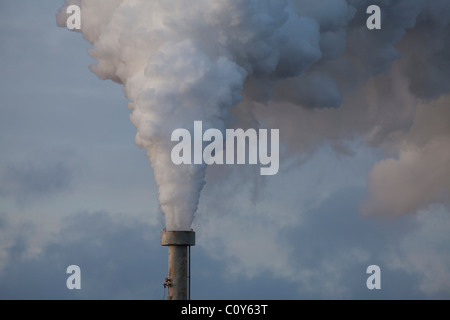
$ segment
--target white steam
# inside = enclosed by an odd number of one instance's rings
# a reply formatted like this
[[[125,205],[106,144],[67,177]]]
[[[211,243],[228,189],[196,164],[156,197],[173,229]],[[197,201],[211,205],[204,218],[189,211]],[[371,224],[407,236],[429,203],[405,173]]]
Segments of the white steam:
[[[386,175],[393,178],[390,172],[407,175],[416,168],[433,183],[427,163],[435,163],[442,167],[441,173],[448,173],[449,153],[442,151],[443,144],[447,144],[449,135],[435,139],[431,136],[422,147],[429,153],[422,157],[409,147],[409,132],[414,120],[420,99],[436,99],[450,90],[449,34],[450,6],[447,0],[377,0],[383,12],[383,30],[369,31],[366,27],[366,8],[373,2],[364,0],[125,0],[66,0],[57,17],[59,26],[65,27],[67,6],[73,4],[81,6],[81,33],[92,45],[89,54],[99,62],[90,69],[102,79],[110,79],[123,85],[126,97],[130,100],[131,120],[137,129],[136,144],[145,149],[154,171],[159,190],[159,203],[165,216],[167,230],[189,230],[199,202],[200,194],[205,182],[205,165],[173,166],[170,156],[172,131],[178,128],[193,130],[193,121],[202,120],[204,129],[217,128],[223,131],[235,123],[263,123],[269,127],[281,129],[281,138],[288,148],[286,156],[312,149],[326,139],[337,141],[362,136],[371,145],[387,145],[400,154],[399,160],[379,164],[370,175],[370,194],[363,211],[368,214],[404,214],[448,195],[448,188],[430,189],[425,199],[414,202],[405,195],[400,206],[378,190],[386,179],[375,177]],[[399,178],[390,196],[411,180]],[[429,109],[438,117],[447,108]],[[448,187],[448,178],[443,178],[442,186]],[[419,191],[410,194],[416,198]],[[423,110],[428,102],[422,102]]]
[[[296,76],[321,57],[318,45],[318,26],[315,21],[299,17],[287,8],[285,1],[264,1],[256,0],[222,1],[198,0],[194,1],[162,0],[157,1],[139,0],[107,1],[101,0],[66,1],[66,5],[75,4],[80,5],[83,18],[81,32],[93,46],[89,54],[99,62],[90,68],[102,79],[109,79],[123,84],[126,96],[132,101],[129,106],[132,112],[130,118],[137,129],[136,144],[145,149],[154,171],[159,190],[159,202],[166,219],[166,229],[171,230],[189,230],[205,180],[205,165],[176,166],[171,163],[170,154],[172,146],[170,137],[173,130],[180,128],[192,129],[195,120],[202,120],[204,129],[217,128],[223,131],[230,116],[229,109],[240,102],[245,79],[250,75],[266,77],[272,74],[279,76],[285,73]],[[67,18],[66,7],[62,7],[58,17],[59,25],[64,26]],[[297,61],[292,70],[291,63],[281,63],[287,60]]]

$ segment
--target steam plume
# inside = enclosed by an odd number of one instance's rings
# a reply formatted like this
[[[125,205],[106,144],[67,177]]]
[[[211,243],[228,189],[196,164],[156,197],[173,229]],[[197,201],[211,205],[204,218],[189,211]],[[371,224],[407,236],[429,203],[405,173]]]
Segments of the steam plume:
[[[286,156],[313,149],[325,140],[338,141],[362,136],[368,144],[379,146],[389,146],[389,150],[401,153],[412,124],[422,114],[416,114],[418,104],[422,103],[424,110],[429,101],[447,93],[450,88],[449,35],[450,6],[447,0],[377,0],[383,12],[383,30],[371,31],[366,28],[366,8],[373,2],[365,0],[192,0],[66,0],[57,17],[58,24],[64,28],[67,19],[66,6],[73,4],[80,5],[82,14],[81,34],[92,44],[89,54],[99,62],[90,68],[100,79],[110,79],[123,85],[131,113],[130,118],[137,129],[136,144],[145,149],[154,171],[159,190],[159,201],[166,218],[167,230],[189,230],[199,202],[200,193],[204,185],[206,167],[202,165],[173,166],[170,157],[172,131],[177,128],[193,129],[194,120],[202,120],[204,129],[217,128],[223,131],[235,122],[261,123],[281,129],[282,141],[289,147]],[[375,177],[392,168],[390,164],[380,165],[371,172],[371,193],[363,211],[368,214],[378,214],[379,204],[384,202],[383,211],[403,214],[431,201],[439,201],[442,197],[430,196],[414,205],[407,205],[397,208],[376,190],[383,187]],[[441,153],[439,163],[448,168],[449,153]],[[432,153],[440,149],[433,145],[426,150]],[[446,108],[425,111],[438,114]],[[427,161],[427,157],[416,157],[416,162]]]

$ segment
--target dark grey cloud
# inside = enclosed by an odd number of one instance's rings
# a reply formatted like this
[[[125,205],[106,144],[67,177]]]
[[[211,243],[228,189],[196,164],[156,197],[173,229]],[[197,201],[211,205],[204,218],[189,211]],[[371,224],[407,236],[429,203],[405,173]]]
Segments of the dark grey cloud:
[[[400,50],[405,53],[402,63],[403,70],[408,77],[411,91],[420,98],[426,100],[430,100],[438,98],[442,95],[448,93],[450,89],[450,83],[447,78],[450,73],[450,3],[447,1],[427,1],[426,6],[417,19],[414,29],[408,31],[403,39],[399,44]]]
[[[302,225],[289,227],[282,231],[283,241],[293,249],[291,262],[301,275],[303,269],[307,275],[299,283],[299,293],[304,286],[309,289],[300,294],[301,298],[312,298],[379,299],[449,299],[450,294],[445,285],[438,285],[428,292],[420,288],[429,281],[424,270],[412,270],[413,264],[408,266],[410,254],[432,269],[445,270],[449,271],[449,266],[445,264],[449,256],[442,251],[438,254],[448,257],[438,262],[433,256],[424,254],[421,250],[426,247],[432,250],[434,245],[427,242],[427,236],[421,238],[422,226],[410,217],[404,217],[395,221],[387,221],[379,219],[367,219],[358,215],[359,200],[365,191],[360,188],[344,188],[331,196],[316,209],[309,212]],[[367,267],[374,264],[381,268],[382,290],[367,290],[366,283],[368,276],[366,272]],[[417,243],[402,244],[404,238],[413,238]],[[440,246],[447,246],[447,240],[439,237]],[[396,258],[402,260],[401,267],[394,267]],[[399,238],[399,233],[405,236]],[[443,219],[438,215],[436,219]],[[434,231],[440,233],[439,228]]]
[[[27,234],[22,234],[10,247],[7,265],[0,272],[0,299],[162,299],[163,295],[162,285],[165,273],[166,252],[159,244],[159,232],[145,223],[137,221],[132,221],[121,218],[117,220],[107,213],[102,212],[94,213],[83,212],[72,216],[65,220],[65,224],[55,239],[42,248],[42,253],[32,257],[22,255],[27,246]],[[81,270],[82,289],[78,291],[69,291],[66,286],[66,268],[74,264],[80,266]]]
[[[356,194],[362,194],[363,190],[359,188],[348,188],[338,191],[317,208],[308,213],[302,225],[286,228],[283,233],[285,244],[291,244],[293,250],[291,262],[299,272],[303,270],[306,274],[311,270],[310,275],[304,277],[298,286],[300,291],[303,285],[308,288],[314,298],[332,298],[333,295],[351,299],[376,297],[370,294],[365,285],[367,277],[365,273],[367,266],[377,264],[384,270],[382,261],[378,255],[386,249],[386,245],[392,240],[392,236],[389,232],[389,228],[385,229],[375,221],[362,218],[357,211],[358,203]],[[383,295],[390,290],[383,286]],[[327,290],[327,286],[333,286]]]
[[[43,159],[37,159],[35,160],[30,160],[24,163],[15,163],[7,165],[2,171],[0,175],[0,196],[6,197],[10,196],[14,198],[20,203],[25,203],[29,201],[57,194],[69,190],[75,175],[75,171],[68,163],[52,159],[48,161],[43,161]]]
[[[6,227],[7,223],[6,225],[6,214],[5,214],[1,212],[0,213],[0,230]]]
[[[445,213],[436,214],[432,211],[423,213],[423,218],[418,220],[411,215],[388,221],[378,218],[364,218],[358,212],[361,201],[367,191],[364,187],[341,187],[327,196],[320,204],[305,211],[303,200],[298,200],[298,208],[291,199],[280,197],[281,193],[263,192],[262,198],[249,209],[243,201],[250,193],[247,185],[235,186],[234,193],[220,194],[219,189],[212,193],[208,188],[203,203],[211,202],[210,206],[202,207],[195,227],[201,239],[199,244],[212,260],[217,262],[220,268],[205,266],[203,272],[210,277],[223,275],[223,283],[217,283],[225,288],[237,286],[245,287],[247,297],[264,297],[270,295],[275,298],[293,299],[446,299],[450,297],[446,285],[450,273],[448,261],[450,257],[446,252],[448,238],[445,234],[448,219]],[[382,273],[382,291],[367,290],[366,281],[369,276],[366,272],[367,267],[374,264],[380,266]],[[270,294],[262,293],[257,290],[278,282]],[[267,206],[274,207],[273,211],[266,211]],[[218,297],[226,293],[218,290]],[[434,279],[432,269],[438,276]],[[288,187],[284,184],[281,189]],[[317,188],[322,189],[320,183]]]

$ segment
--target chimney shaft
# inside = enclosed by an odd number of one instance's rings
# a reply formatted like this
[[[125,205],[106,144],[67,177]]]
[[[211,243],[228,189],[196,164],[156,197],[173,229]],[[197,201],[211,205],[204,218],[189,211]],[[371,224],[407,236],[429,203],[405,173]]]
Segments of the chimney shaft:
[[[191,231],[163,231],[161,234],[161,246],[168,246],[168,277],[166,280],[166,284],[168,288],[168,300],[188,300],[188,247],[195,245],[195,232]]]

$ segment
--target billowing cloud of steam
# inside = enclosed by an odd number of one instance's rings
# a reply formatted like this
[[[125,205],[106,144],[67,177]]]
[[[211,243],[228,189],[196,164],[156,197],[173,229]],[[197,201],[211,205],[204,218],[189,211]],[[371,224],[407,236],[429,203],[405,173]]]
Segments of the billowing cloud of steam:
[[[99,61],[92,69],[101,79],[110,79],[123,84],[126,95],[130,100],[131,120],[137,128],[136,143],[147,150],[159,189],[159,200],[161,208],[165,215],[168,229],[188,229],[198,205],[200,192],[204,185],[205,165],[173,166],[170,158],[171,134],[176,128],[192,128],[194,120],[202,120],[204,130],[210,127],[225,130],[225,125],[229,118],[229,108],[239,103],[246,76],[267,77],[272,74],[278,76],[299,74],[321,57],[318,42],[318,26],[315,21],[295,15],[287,9],[285,1],[218,1],[200,0],[195,2],[170,0],[158,1],[67,1],[67,4],[79,4],[82,10],[82,33],[93,45],[90,55]],[[67,19],[64,7],[58,17],[59,24],[64,26]],[[294,68],[279,62],[295,57],[297,62]]]
[[[147,151],[159,189],[159,201],[166,218],[166,229],[189,229],[203,188],[206,168],[202,165],[174,166],[170,159],[172,131],[177,128],[193,129],[193,120],[202,120],[204,130],[211,127],[222,129],[241,123],[262,123],[267,126],[281,129],[281,140],[289,147],[286,156],[310,150],[328,138],[337,143],[342,139],[364,138],[367,143],[400,152],[400,159],[379,163],[369,177],[370,195],[362,210],[368,214],[403,214],[442,197],[435,194],[448,194],[448,189],[437,187],[428,191],[431,195],[412,203],[406,194],[400,206],[378,190],[388,181],[382,175],[395,179],[396,190],[409,187],[409,179],[395,178],[390,172],[407,175],[416,168],[434,184],[426,163],[432,158],[448,173],[449,154],[440,150],[448,134],[436,143],[432,136],[422,147],[429,153],[425,155],[409,148],[409,129],[421,114],[434,113],[438,119],[447,108],[430,108],[425,102],[437,98],[449,91],[450,4],[445,0],[377,0],[383,12],[383,30],[371,31],[366,28],[366,8],[373,2],[366,0],[194,0],[66,0],[57,17],[58,25],[65,27],[67,18],[66,7],[72,4],[80,5],[82,14],[81,34],[92,44],[89,54],[99,62],[90,69],[102,79],[110,79],[123,85],[132,112],[130,118],[137,129],[136,143]],[[419,109],[428,110],[416,115],[419,99],[425,99]]]

